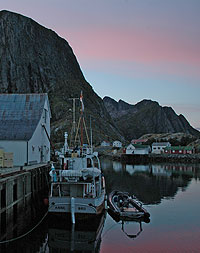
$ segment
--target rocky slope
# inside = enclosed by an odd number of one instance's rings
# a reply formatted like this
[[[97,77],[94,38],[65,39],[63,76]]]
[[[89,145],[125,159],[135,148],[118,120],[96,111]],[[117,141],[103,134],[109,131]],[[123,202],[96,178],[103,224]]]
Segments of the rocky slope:
[[[121,100],[117,102],[111,98],[105,97],[103,100],[106,107],[111,116],[115,121],[118,127],[124,135],[126,139],[130,140],[133,138],[138,138],[145,134],[152,133],[176,133],[180,132],[200,137],[200,132],[190,126],[190,125],[183,115],[177,115],[171,107],[164,107],[160,106],[157,102],[149,100],[144,100],[140,102],[135,105],[131,105]]]
[[[89,117],[91,116],[94,135],[94,141],[97,143],[104,139],[108,139],[108,135],[112,139],[123,139],[107,111],[101,98],[95,93],[90,85],[85,79],[72,49],[69,45],[67,41],[59,37],[55,32],[40,25],[31,19],[18,14],[7,11],[0,11],[0,93],[48,93],[52,112],[52,136],[53,142],[58,142],[63,141],[63,132],[66,131],[70,132],[71,126],[72,114],[70,110],[72,107],[72,100],[68,99],[74,97],[79,98],[81,90],[83,91],[86,119],[89,126]],[[78,107],[75,115],[79,112]],[[75,103],[78,105],[78,101]]]
[[[93,90],[92,87],[85,79],[72,49],[69,45],[67,41],[59,37],[55,32],[40,25],[31,19],[18,14],[7,11],[0,11],[0,93],[48,93],[52,112],[52,129],[51,136],[53,143],[58,143],[63,141],[63,135],[64,131],[71,132],[72,112],[72,102],[69,98],[79,98],[81,90],[83,91],[85,109],[86,125],[89,126],[91,121],[93,132],[93,140],[97,144],[105,139],[110,141],[118,139],[123,141],[124,137],[129,140],[133,138],[137,138],[146,133],[169,133],[180,132],[189,133],[193,135],[199,135],[198,131],[193,129],[182,115],[177,116],[171,107],[162,107],[156,102],[148,100],[144,100],[135,105],[131,105],[121,100],[117,102],[110,98],[104,98],[104,102]],[[80,105],[78,99],[76,102],[76,123],[78,119]]]

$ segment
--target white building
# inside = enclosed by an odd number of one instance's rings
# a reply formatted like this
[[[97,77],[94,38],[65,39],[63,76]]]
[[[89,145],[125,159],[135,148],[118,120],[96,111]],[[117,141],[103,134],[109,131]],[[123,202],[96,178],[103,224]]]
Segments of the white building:
[[[126,149],[126,154],[133,154],[142,155],[149,154],[150,150],[150,146],[146,145],[133,144],[129,144]]]
[[[114,141],[113,143],[113,147],[121,148],[122,147],[122,143],[119,141]]]
[[[50,161],[50,121],[51,115],[49,103],[47,94],[0,94],[0,148],[7,152],[13,152],[13,166],[21,166],[34,164],[41,163],[46,163]]]
[[[101,146],[107,147],[110,146],[110,142],[104,141],[102,141]]]
[[[164,148],[169,147],[171,147],[171,144],[168,142],[156,142],[152,143],[152,153],[159,154],[164,153]]]

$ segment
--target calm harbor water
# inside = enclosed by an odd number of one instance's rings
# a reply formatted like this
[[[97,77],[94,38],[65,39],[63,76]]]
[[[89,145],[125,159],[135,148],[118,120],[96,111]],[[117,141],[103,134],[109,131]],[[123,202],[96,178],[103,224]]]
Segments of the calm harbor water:
[[[151,215],[149,223],[141,222],[130,222],[122,224],[122,222],[117,222],[107,213],[91,224],[76,225],[76,227],[72,227],[68,224],[59,223],[47,217],[44,220],[36,229],[27,236],[14,242],[1,246],[0,252],[29,252],[33,253],[40,252],[50,252],[54,253],[73,252],[124,252],[191,252],[200,252],[200,165],[169,164],[157,165],[127,165],[107,160],[102,160],[102,165],[106,181],[107,194],[114,189],[118,189],[135,195],[144,205]],[[37,215],[43,216],[45,212],[44,210]]]

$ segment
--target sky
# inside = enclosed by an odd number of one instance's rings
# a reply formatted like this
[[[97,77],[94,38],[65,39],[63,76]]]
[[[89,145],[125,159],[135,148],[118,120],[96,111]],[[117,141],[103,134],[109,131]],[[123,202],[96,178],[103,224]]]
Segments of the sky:
[[[116,100],[122,100],[133,105],[144,99],[150,99],[157,102],[162,106],[171,106],[178,115],[182,113],[193,127],[200,128],[200,17],[200,0],[0,0],[0,10],[7,10],[19,13],[31,18],[40,24],[54,31],[68,41],[79,63],[86,80],[90,83],[94,90],[101,98],[108,96]]]

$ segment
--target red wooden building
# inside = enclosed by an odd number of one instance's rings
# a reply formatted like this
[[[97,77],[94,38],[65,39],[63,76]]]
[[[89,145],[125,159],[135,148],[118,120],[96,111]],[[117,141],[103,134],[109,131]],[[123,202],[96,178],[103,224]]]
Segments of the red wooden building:
[[[164,148],[164,153],[171,154],[193,154],[194,152],[194,151],[193,147],[189,146],[170,146],[172,147],[168,147]]]

